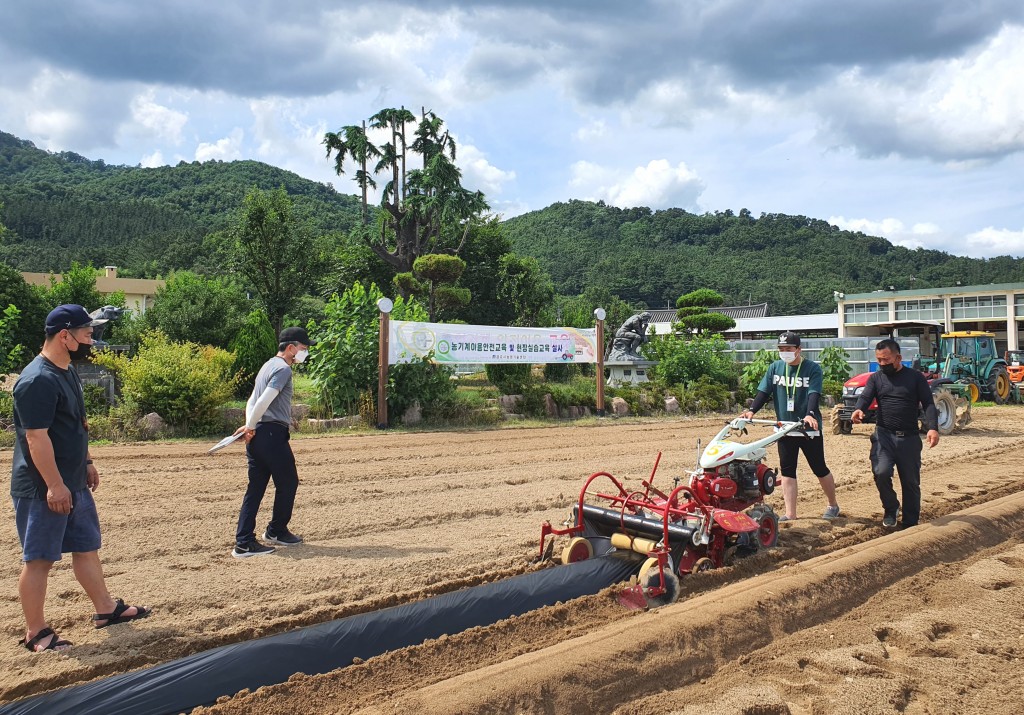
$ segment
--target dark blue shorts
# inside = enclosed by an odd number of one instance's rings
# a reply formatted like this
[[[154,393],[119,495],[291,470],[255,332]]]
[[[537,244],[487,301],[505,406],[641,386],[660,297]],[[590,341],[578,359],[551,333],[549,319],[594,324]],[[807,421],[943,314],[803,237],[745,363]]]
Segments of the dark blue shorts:
[[[18,535],[23,549],[23,562],[36,560],[59,561],[62,553],[82,553],[96,551],[101,547],[101,537],[97,511],[91,490],[85,489],[72,493],[72,512],[66,516],[50,510],[45,498],[13,497]]]

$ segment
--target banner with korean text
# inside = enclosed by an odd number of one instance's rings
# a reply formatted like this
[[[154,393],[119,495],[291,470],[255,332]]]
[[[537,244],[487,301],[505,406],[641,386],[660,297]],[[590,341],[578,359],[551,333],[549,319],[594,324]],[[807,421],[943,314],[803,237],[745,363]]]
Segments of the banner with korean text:
[[[437,363],[503,363],[514,362],[537,363],[597,363],[597,344],[596,329],[507,327],[415,322],[409,321],[390,321],[388,360],[389,364],[409,362],[423,357],[433,351],[432,360]]]

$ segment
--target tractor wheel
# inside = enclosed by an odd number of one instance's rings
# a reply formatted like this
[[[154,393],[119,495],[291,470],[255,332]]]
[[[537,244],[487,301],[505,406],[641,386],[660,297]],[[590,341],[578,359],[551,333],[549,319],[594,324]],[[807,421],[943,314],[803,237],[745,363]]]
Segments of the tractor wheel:
[[[962,397],[956,397],[956,418],[955,431],[963,431],[971,421],[972,417],[971,411],[972,407],[972,403],[969,399]]]
[[[638,577],[638,583],[644,590],[646,599],[649,607],[657,607],[675,602],[678,598],[680,590],[679,579],[672,570],[671,563],[667,565],[664,571],[665,583],[665,592],[658,596],[647,596],[647,589],[658,587],[661,583],[657,558],[651,557],[644,562]]]
[[[840,416],[842,405],[836,405],[832,410],[830,416],[830,421],[832,433],[837,435],[842,434],[847,435],[852,433],[853,429],[852,421],[846,420],[842,420]]]
[[[566,565],[573,563],[587,560],[593,556],[593,547],[588,539],[581,537],[574,537],[563,550],[561,556],[562,563]]]
[[[995,403],[1001,405],[1008,401],[1010,394],[1010,381],[1005,367],[1000,365],[993,368],[989,376],[987,383],[987,389]]]
[[[752,544],[764,549],[773,548],[777,544],[779,532],[778,517],[774,511],[768,507],[759,505],[752,508],[747,513],[750,518],[757,522],[759,526],[759,530],[753,534]]]
[[[957,419],[956,398],[948,391],[939,389],[932,393],[937,414],[937,427],[939,434],[944,436],[951,434],[955,431]]]

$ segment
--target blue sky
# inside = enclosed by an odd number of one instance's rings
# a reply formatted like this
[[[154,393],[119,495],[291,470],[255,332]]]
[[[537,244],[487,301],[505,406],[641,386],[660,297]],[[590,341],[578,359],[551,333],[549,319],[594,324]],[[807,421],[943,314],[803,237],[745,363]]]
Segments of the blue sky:
[[[908,245],[973,256],[1024,255],[1024,7],[1020,0],[789,0],[777,3],[749,0],[576,0],[308,2],[160,0],[7,0],[0,33],[0,128],[52,151],[68,150],[111,163],[150,166],[197,160],[257,159],[355,194],[350,177],[335,175],[321,145],[323,134],[392,106],[433,109],[456,135],[466,185],[485,191],[494,212],[508,217],[572,198],[602,200],[613,205],[801,214]]]

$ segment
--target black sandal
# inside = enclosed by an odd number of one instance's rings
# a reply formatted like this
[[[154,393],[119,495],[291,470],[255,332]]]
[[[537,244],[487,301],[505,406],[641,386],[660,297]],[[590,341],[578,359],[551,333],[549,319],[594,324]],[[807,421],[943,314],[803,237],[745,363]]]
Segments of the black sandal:
[[[141,606],[134,606],[137,611],[135,615],[126,616],[121,614],[133,606],[125,604],[121,598],[116,600],[116,606],[113,612],[105,614],[95,614],[92,618],[93,622],[106,621],[103,625],[95,624],[96,629],[104,628],[108,626],[140,619],[147,617],[152,613],[152,609]]]
[[[32,639],[24,638],[18,642],[31,652],[36,653],[44,652],[48,650],[53,650],[58,651],[63,650],[73,645],[71,642],[60,639],[52,628],[48,627],[41,629]],[[50,636],[54,636],[49,644],[40,650],[36,650],[36,647],[41,641]]]

